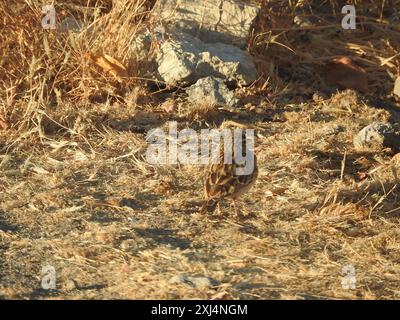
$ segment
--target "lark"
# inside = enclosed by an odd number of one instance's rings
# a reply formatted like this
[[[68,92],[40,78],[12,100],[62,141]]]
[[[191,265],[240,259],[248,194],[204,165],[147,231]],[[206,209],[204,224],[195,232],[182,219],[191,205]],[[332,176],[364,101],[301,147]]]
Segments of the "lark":
[[[245,131],[243,133],[239,141],[232,140],[236,145],[241,142],[242,148],[242,155],[246,155],[245,161],[252,159],[252,170],[243,174],[239,174],[240,170],[244,168],[246,164],[242,161],[238,162],[235,152],[239,152],[232,143],[231,151],[233,151],[231,163],[224,163],[225,147],[226,141],[221,145],[220,149],[219,162],[209,165],[206,170],[204,185],[205,200],[200,213],[213,213],[218,205],[218,211],[220,211],[219,203],[226,198],[231,199],[233,202],[235,213],[238,216],[240,212],[237,207],[236,200],[245,193],[249,191],[256,181],[258,174],[257,160],[254,151],[248,147]],[[237,128],[244,129],[251,128],[251,126],[245,126],[235,122],[229,121],[222,124],[221,129],[229,128],[230,129]]]

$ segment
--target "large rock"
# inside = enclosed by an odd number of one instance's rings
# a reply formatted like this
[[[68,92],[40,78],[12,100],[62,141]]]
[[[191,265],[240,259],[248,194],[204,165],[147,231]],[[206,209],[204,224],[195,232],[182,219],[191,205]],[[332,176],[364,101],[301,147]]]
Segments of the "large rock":
[[[256,80],[257,71],[250,55],[246,52],[234,46],[221,43],[214,43],[208,44],[188,34],[180,33],[175,33],[161,44],[157,60],[159,66],[158,71],[163,80],[169,85],[187,85],[195,83],[198,79],[209,76],[212,76],[226,80],[235,82],[239,85],[247,85]]]
[[[172,29],[179,30],[197,37],[206,42],[219,42],[236,45],[240,47],[244,48],[253,22],[260,10],[256,5],[246,4],[241,1],[231,0],[216,0],[210,1],[188,0],[159,0],[155,8],[154,12],[157,17],[161,17],[162,23]]]
[[[227,106],[233,107],[237,102],[232,91],[230,91],[224,83],[223,80],[211,77],[207,77],[199,80],[193,85],[186,89],[186,93],[188,94],[188,101],[195,103],[206,101],[214,105]]]
[[[375,122],[365,127],[355,136],[353,140],[354,144],[357,149],[367,149],[380,150],[386,147],[390,148],[395,151],[398,151],[400,148],[400,126],[388,123]]]

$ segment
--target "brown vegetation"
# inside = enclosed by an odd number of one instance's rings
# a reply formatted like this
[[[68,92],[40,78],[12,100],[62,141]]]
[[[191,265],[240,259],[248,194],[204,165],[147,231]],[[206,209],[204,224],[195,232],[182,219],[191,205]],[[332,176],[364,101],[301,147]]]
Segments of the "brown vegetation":
[[[381,299],[400,299],[400,235],[399,162],[389,150],[359,153],[354,149],[352,139],[359,129],[375,120],[398,121],[400,114],[392,97],[393,77],[400,72],[400,27],[395,8],[400,8],[399,1],[355,1],[359,25],[356,30],[341,30],[341,1],[279,1],[264,3],[248,47],[256,62],[261,77],[251,86],[237,91],[243,107],[231,110],[202,105],[190,110],[183,105],[166,110],[164,104],[166,92],[150,92],[147,86],[146,68],[131,51],[130,44],[144,25],[156,23],[147,17],[154,1],[92,0],[55,1],[60,17],[73,15],[90,26],[80,33],[61,33],[54,30],[43,30],[40,24],[42,2],[37,0],[11,1],[0,0],[0,47],[0,298],[80,298],[167,299],[194,298],[217,299],[311,299],[322,298]],[[203,194],[200,166],[151,166],[145,160],[145,135],[150,129],[167,126],[167,121],[176,120],[181,128],[218,127],[225,118],[259,126],[256,143],[259,171],[258,183],[243,198],[246,216],[238,220],[228,202],[221,206],[222,216],[199,215]],[[364,95],[348,89],[326,95],[323,69],[326,63],[341,56],[349,56],[368,73],[368,92]],[[86,58],[88,53],[99,55],[108,54],[125,66],[129,76],[120,81]],[[209,276],[220,282],[218,286],[200,290],[167,282],[176,274]],[[47,291],[40,288],[41,268],[49,263],[57,270],[57,291]],[[356,290],[342,289],[342,267],[349,264],[356,268]],[[310,18],[312,26],[293,25],[295,15]]]

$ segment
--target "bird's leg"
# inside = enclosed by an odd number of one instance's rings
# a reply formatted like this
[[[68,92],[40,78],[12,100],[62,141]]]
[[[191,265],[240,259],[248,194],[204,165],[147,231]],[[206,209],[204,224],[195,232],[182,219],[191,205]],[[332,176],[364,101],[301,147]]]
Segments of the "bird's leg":
[[[217,207],[217,214],[220,215],[221,215],[220,202],[218,202]]]
[[[233,203],[235,212],[235,215],[238,217],[240,215],[240,211],[237,206],[236,201],[237,200],[233,199]]]

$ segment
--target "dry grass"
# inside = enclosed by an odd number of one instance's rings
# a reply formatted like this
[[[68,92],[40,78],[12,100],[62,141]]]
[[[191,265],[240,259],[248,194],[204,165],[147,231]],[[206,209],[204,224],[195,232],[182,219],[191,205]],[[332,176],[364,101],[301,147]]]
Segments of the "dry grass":
[[[399,161],[388,152],[359,152],[353,149],[352,138],[359,129],[373,120],[398,121],[400,115],[390,94],[393,82],[391,77],[399,73],[400,28],[395,16],[399,1],[384,1],[382,7],[371,1],[355,1],[359,13],[360,25],[356,31],[340,31],[340,1],[277,1],[271,5],[264,5],[249,45],[260,73],[260,80],[237,93],[244,106],[233,110],[217,110],[206,104],[189,109],[187,105],[179,105],[175,112],[166,113],[162,106],[166,93],[151,93],[142,79],[150,76],[136,59],[129,45],[142,26],[154,23],[146,18],[153,1],[54,1],[63,16],[75,15],[91,26],[78,33],[62,33],[41,30],[41,1],[1,1],[0,42],[0,117],[8,126],[0,132],[0,298],[69,298],[177,299],[186,298],[224,299],[315,299],[319,298],[400,299]],[[198,212],[202,197],[201,168],[186,166],[151,166],[145,160],[145,134],[150,129],[167,126],[169,120],[178,120],[180,127],[201,128],[218,125],[224,118],[254,123],[261,128],[256,141],[260,172],[257,184],[244,198],[246,218],[235,218],[227,202],[223,207],[223,216],[201,216]],[[371,91],[365,97],[348,90],[325,97],[321,92],[324,86],[320,68],[326,61],[340,55],[350,55],[368,71]],[[87,52],[110,54],[127,66],[131,78],[121,84],[84,59]],[[178,274],[209,276],[221,282],[218,286],[201,290],[169,283],[169,278]],[[41,290],[41,267],[48,264],[55,266],[57,273],[57,291]],[[353,264],[356,271],[356,290],[342,289],[342,266]],[[291,23],[295,14],[319,20],[310,27],[299,27]],[[392,101],[389,107],[381,101]]]

